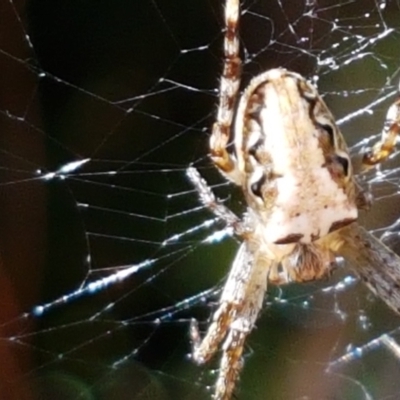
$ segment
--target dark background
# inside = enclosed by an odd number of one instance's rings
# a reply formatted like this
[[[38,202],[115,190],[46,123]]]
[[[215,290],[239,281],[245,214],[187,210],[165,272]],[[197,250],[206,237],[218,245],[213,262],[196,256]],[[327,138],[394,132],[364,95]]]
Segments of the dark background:
[[[169,246],[160,245],[167,237],[190,228],[209,217],[208,211],[174,216],[199,204],[184,176],[184,169],[192,162],[204,168],[203,173],[214,184],[222,181],[207,159],[207,138],[216,107],[216,90],[221,67],[222,2],[207,1],[19,1],[11,3],[3,0],[0,5],[0,211],[0,399],[207,399],[207,385],[214,384],[216,364],[196,368],[186,356],[190,351],[187,322],[194,316],[206,322],[217,295],[185,305],[176,304],[221,282],[238,246],[233,239],[210,246],[200,246],[207,233],[199,232]],[[239,399],[364,399],[368,389],[374,398],[398,398],[400,389],[398,361],[383,349],[369,354],[334,373],[325,373],[326,363],[342,355],[349,343],[362,344],[400,325],[398,318],[358,285],[337,293],[324,294],[322,289],[340,280],[347,272],[339,271],[331,281],[269,291],[268,306],[247,345],[245,365],[238,394]],[[380,89],[393,90],[399,58],[398,33],[365,48],[372,54],[346,66],[342,63],[362,44],[354,36],[371,37],[375,23],[380,21],[375,2],[361,0],[335,7],[336,2],[310,2],[315,8],[288,1],[246,2],[241,34],[245,51],[244,86],[253,75],[272,67],[285,66],[308,76],[320,75],[319,86],[338,119],[383,95]],[[32,307],[58,298],[85,283],[107,275],[123,266],[150,258],[158,259],[155,265],[97,294],[58,306],[38,319],[29,314]],[[399,216],[398,196],[383,200],[384,193],[396,193],[396,188],[376,185],[378,204],[365,220],[370,228],[385,226]],[[364,115],[343,125],[343,131],[350,144],[379,131],[388,101],[374,108],[375,115]],[[65,163],[91,157],[91,161],[75,174],[43,180],[44,173],[58,170]],[[240,196],[224,185],[216,191],[238,212],[244,211]],[[383,21],[398,30],[399,5],[392,1],[383,12]],[[332,55],[334,61],[318,67],[317,58],[326,59]],[[301,17],[306,12],[318,12],[318,18]],[[273,299],[280,296],[289,299],[285,304]],[[375,12],[369,20],[361,18],[369,11]],[[287,24],[294,25],[297,36],[291,34]],[[334,18],[339,19],[337,29],[332,30]],[[342,43],[337,52],[332,45]]]

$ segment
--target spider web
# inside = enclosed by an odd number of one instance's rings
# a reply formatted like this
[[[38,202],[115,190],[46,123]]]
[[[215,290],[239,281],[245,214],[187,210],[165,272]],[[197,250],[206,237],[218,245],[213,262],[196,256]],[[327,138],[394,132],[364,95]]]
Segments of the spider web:
[[[184,172],[193,163],[221,197],[238,215],[245,209],[240,195],[218,175],[207,156],[208,134],[215,114],[223,32],[222,5],[217,2],[175,2],[156,0],[149,2],[64,2],[8,0],[0,4],[0,114],[1,128],[0,151],[0,302],[0,392],[3,399],[210,399],[218,360],[199,368],[190,361],[189,322],[196,317],[204,329],[239,244],[200,203]],[[238,399],[399,399],[400,320],[343,268],[339,268],[331,279],[311,284],[269,289],[264,311],[246,346],[245,364],[238,391]],[[281,66],[297,71],[314,81],[333,112],[354,155],[378,139],[388,106],[395,98],[399,80],[400,4],[395,0],[298,1],[253,1],[242,4],[241,40],[244,63],[243,85],[262,70]],[[360,183],[374,194],[373,208],[360,220],[394,250],[400,251],[399,231],[400,199],[399,157],[396,153],[385,165],[364,175]]]

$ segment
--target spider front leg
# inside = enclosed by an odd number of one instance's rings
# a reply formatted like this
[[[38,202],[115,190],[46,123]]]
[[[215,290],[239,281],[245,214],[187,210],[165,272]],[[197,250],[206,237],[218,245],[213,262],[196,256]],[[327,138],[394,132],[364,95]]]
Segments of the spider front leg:
[[[390,155],[394,151],[397,139],[400,134],[400,97],[390,107],[388,110],[382,134],[381,141],[375,144],[372,149],[371,149],[364,154],[362,162],[365,170],[373,166],[386,160]]]
[[[241,245],[225,285],[219,302],[219,306],[212,318],[212,322],[202,340],[198,329],[197,322],[193,321],[191,327],[191,336],[193,347],[193,360],[199,364],[204,364],[216,353],[222,340],[226,339],[222,346],[222,355],[214,395],[214,400],[230,400],[233,391],[242,366],[242,355],[245,341],[248,335],[252,330],[262,305],[267,283],[267,277],[271,262],[256,255],[251,248],[251,242],[246,242]]]

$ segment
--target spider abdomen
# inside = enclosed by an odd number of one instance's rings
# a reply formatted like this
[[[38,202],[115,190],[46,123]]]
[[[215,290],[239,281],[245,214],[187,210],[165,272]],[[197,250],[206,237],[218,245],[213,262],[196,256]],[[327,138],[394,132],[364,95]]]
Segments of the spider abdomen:
[[[315,89],[299,75],[283,69],[273,69],[253,79],[240,100],[235,127],[235,142],[238,168],[244,175],[243,189],[248,205],[258,213],[265,226],[265,240],[270,243],[280,244],[297,243],[310,243],[326,235],[333,230],[355,221],[358,215],[357,207],[353,196],[349,195],[348,184],[351,174],[351,165],[345,145],[330,113]]]

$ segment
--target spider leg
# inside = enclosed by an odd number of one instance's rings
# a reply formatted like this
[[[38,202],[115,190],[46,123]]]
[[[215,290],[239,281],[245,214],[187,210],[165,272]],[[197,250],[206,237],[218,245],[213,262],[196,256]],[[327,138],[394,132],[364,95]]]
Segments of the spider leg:
[[[267,277],[272,261],[265,260],[261,257],[253,253],[249,243],[243,243],[239,250],[219,301],[219,307],[213,316],[211,324],[204,338],[201,340],[196,321],[191,324],[191,335],[193,346],[193,360],[199,364],[207,362],[217,351],[221,341],[225,339],[222,349],[222,354],[217,382],[215,390],[214,399],[219,400],[226,400],[230,399],[237,379],[243,363],[242,356],[245,340],[253,328],[262,305],[267,283]]]
[[[214,398],[216,400],[230,400],[237,380],[243,365],[242,355],[245,341],[249,332],[243,332],[239,330],[230,330],[230,331],[224,343],[223,350],[223,355],[221,361],[219,375],[216,384]]]
[[[254,266],[256,267],[247,289],[246,298],[242,307],[231,324],[229,331],[222,348],[223,352],[220,364],[220,368],[215,390],[215,394],[214,398],[217,400],[228,400],[230,399],[243,364],[243,360],[242,355],[245,341],[247,337],[253,329],[259,313],[262,306],[267,284],[267,275],[269,270],[268,266],[263,263]]]
[[[385,302],[391,309],[400,315],[400,257],[357,223],[353,223],[347,227],[340,229],[337,233],[338,240],[336,240],[336,254],[345,258],[349,266],[361,279],[374,294]]]
[[[382,133],[381,141],[375,144],[372,149],[371,149],[364,154],[362,162],[365,170],[387,159],[390,155],[394,151],[397,139],[400,134],[400,97],[390,107],[387,112],[386,119]]]
[[[229,227],[232,227],[236,235],[244,237],[249,233],[249,231],[239,217],[235,214],[218,199],[217,199],[212,191],[205,181],[194,167],[189,167],[187,170],[187,175],[199,194],[201,202],[208,208],[218,217],[224,221]]]
[[[213,126],[210,141],[211,158],[220,170],[229,178],[238,183],[239,179],[234,158],[227,152],[226,147],[230,138],[230,134],[234,113],[237,95],[239,90],[241,70],[241,60],[239,56],[239,50],[240,46],[238,34],[239,14],[239,0],[227,0],[225,10],[225,23],[226,29],[224,39],[224,65],[219,90],[219,103],[216,121]]]

